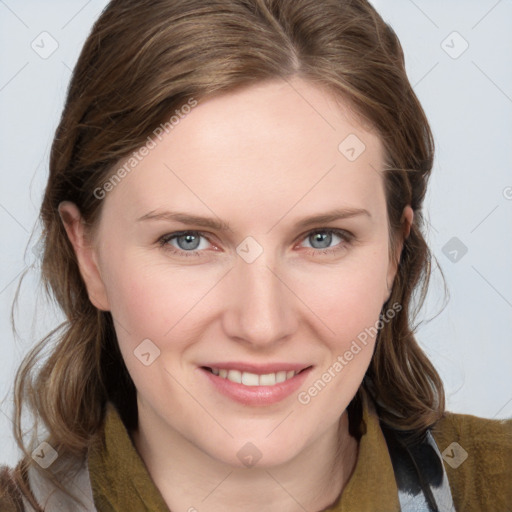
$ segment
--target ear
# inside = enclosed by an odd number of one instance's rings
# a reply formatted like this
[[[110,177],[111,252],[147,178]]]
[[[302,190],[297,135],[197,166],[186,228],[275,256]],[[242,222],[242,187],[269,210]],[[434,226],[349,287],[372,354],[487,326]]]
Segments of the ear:
[[[384,302],[388,300],[391,294],[393,283],[397,273],[400,259],[404,243],[410,234],[411,227],[413,222],[414,212],[409,204],[403,210],[401,221],[401,227],[402,225],[401,235],[394,252],[391,256],[388,268],[387,281],[387,295]]]
[[[77,260],[80,272],[87,288],[89,298],[93,305],[97,308],[104,311],[109,311],[110,309],[105,287],[99,271],[98,260],[95,247],[88,241],[84,222],[82,218],[79,210],[75,204],[69,201],[64,201],[59,204],[58,211],[66,231],[68,237],[73,247]]]

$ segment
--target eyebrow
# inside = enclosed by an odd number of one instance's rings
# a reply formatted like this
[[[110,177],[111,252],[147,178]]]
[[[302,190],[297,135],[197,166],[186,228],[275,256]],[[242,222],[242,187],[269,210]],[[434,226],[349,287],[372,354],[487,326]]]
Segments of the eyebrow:
[[[233,228],[224,220],[190,214],[182,212],[154,210],[138,218],[136,222],[149,221],[176,221],[185,224],[194,225],[219,231],[228,231],[233,232]],[[365,216],[371,219],[372,216],[368,210],[359,208],[344,208],[342,209],[336,209],[320,214],[312,216],[299,220],[295,226],[300,229],[304,229],[311,226],[359,216]]]

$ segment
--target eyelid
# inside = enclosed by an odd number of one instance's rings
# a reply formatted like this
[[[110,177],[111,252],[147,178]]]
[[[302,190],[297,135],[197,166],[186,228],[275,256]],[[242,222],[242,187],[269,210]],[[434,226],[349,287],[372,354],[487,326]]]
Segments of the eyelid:
[[[162,235],[157,241],[161,246],[166,246],[168,242],[181,236],[188,234],[194,234],[204,238],[211,244],[215,246],[215,242],[212,242],[211,238],[216,238],[211,234],[199,230],[189,229],[185,230],[176,231]],[[190,254],[204,252],[203,250],[184,251],[171,246],[174,251],[179,252],[186,253]]]
[[[341,244],[323,249],[319,249],[308,247],[303,248],[313,253],[329,252],[334,253],[345,245],[353,242],[355,238],[354,234],[344,229],[331,227],[320,227],[307,230],[296,238],[294,245],[304,240],[311,235],[318,232],[331,233],[340,236],[343,241]],[[158,239],[157,243],[166,250],[179,255],[191,256],[194,255],[200,256],[205,250],[200,250],[184,251],[168,245],[168,242],[181,236],[192,233],[205,238],[210,244],[215,245],[210,239],[215,237],[211,234],[203,231],[191,229],[172,232],[165,234]]]
[[[335,234],[349,241],[354,238],[354,235],[350,232],[344,229],[332,227],[320,227],[318,228],[310,229],[298,236],[296,239],[297,242],[301,241],[313,234],[318,232],[331,233]]]

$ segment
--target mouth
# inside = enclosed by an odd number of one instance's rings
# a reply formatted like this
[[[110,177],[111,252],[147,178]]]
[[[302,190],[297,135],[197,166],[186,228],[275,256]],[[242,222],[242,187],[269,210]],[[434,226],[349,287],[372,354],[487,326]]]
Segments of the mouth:
[[[283,401],[298,390],[312,370],[314,366],[282,364],[267,365],[258,367],[249,364],[233,363],[218,363],[199,367],[200,373],[204,375],[211,389],[232,400],[246,406],[268,406]]]
[[[202,366],[201,368],[220,378],[225,379],[237,384],[240,384],[251,387],[258,386],[273,386],[287,381],[293,378],[297,375],[311,368],[311,366],[309,366],[300,370],[282,370],[275,372],[259,374],[237,369],[232,369]]]

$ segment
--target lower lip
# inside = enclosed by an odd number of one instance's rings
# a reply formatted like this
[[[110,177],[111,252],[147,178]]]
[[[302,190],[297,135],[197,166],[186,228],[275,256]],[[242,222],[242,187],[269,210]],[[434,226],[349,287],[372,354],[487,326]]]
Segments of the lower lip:
[[[241,404],[253,406],[265,406],[277,403],[283,400],[299,389],[312,369],[311,366],[293,377],[281,383],[271,386],[248,386],[230,381],[226,378],[220,377],[203,368],[199,368],[203,374],[205,374],[211,383],[224,395]]]

